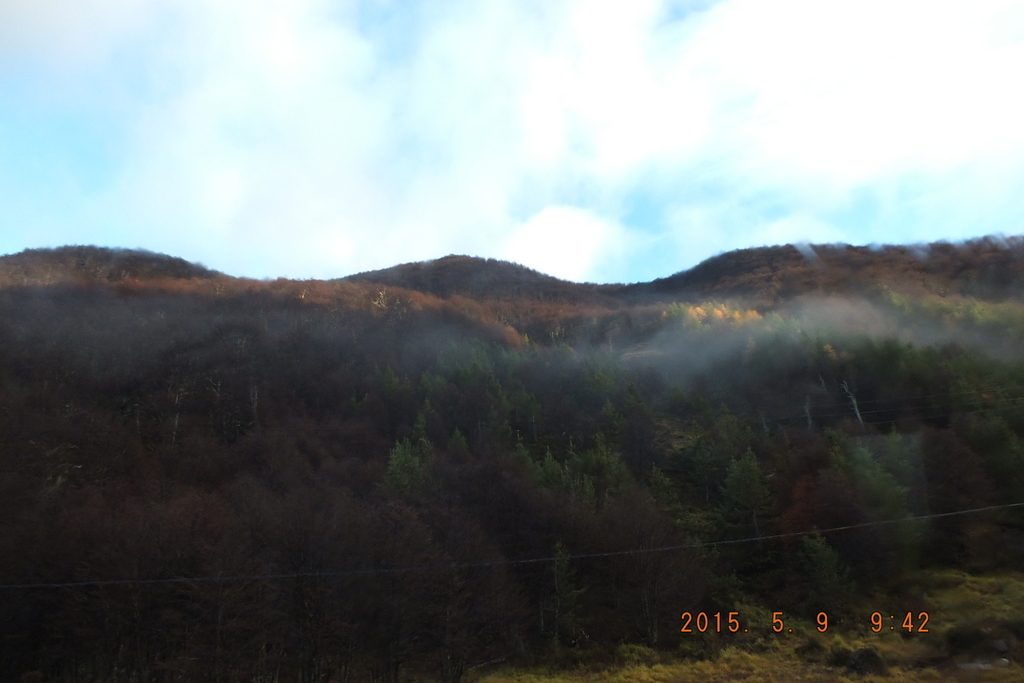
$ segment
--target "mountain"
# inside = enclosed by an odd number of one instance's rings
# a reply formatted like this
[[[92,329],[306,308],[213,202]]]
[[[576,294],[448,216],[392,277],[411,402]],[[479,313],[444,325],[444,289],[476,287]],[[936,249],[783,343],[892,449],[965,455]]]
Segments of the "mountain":
[[[424,293],[443,299],[457,295],[485,302],[527,302],[617,309],[631,305],[677,301],[699,302],[708,300],[741,299],[760,308],[773,308],[795,297],[812,294],[871,294],[884,287],[915,296],[960,296],[992,301],[1024,298],[1024,236],[1002,238],[987,237],[956,244],[945,242],[908,246],[792,245],[740,249],[714,256],[685,271],[648,282],[603,285],[565,281],[511,262],[452,254],[435,260],[408,263],[340,278],[332,282],[391,287]],[[82,246],[69,246],[52,249],[33,249],[0,258],[0,284],[52,284],[60,282],[85,282],[233,279],[223,274],[176,257],[146,251]]]
[[[512,299],[525,298],[566,303],[615,306],[620,304],[610,293],[618,290],[621,286],[573,283],[547,275],[521,265],[505,261],[458,255],[449,255],[436,260],[408,263],[385,269],[356,274],[342,279],[353,282],[370,282],[384,286],[399,287],[432,294],[442,298],[459,295],[483,299]]]
[[[522,298],[618,308],[622,305],[669,301],[701,301],[710,299],[739,298],[768,309],[795,297],[811,294],[871,294],[883,286],[913,295],[963,296],[989,300],[1021,298],[1024,291],[1024,237],[995,238],[987,237],[958,244],[943,242],[911,246],[791,245],[741,249],[714,256],[687,270],[649,282],[601,285],[567,282],[510,262],[454,255],[431,261],[410,263],[349,276],[343,280],[414,290],[445,298],[456,294],[479,299],[505,300]]]
[[[776,305],[794,297],[813,293],[834,294],[867,294],[882,285],[914,295],[936,294],[940,296],[957,295],[993,300],[1021,298],[1024,288],[1024,237],[996,238],[986,237],[957,245],[945,242],[908,246],[857,247],[848,245],[788,245],[737,250],[709,258],[691,269],[650,282],[624,286],[618,293],[623,296],[669,299],[700,299],[738,297],[751,299],[764,306]]]
[[[869,640],[865,604],[896,632],[930,623],[935,637],[886,639],[879,647],[901,681],[938,680],[962,662],[1003,661],[1007,680],[1020,680],[1024,587],[1019,579],[1024,536],[1024,310],[1020,238],[912,247],[785,246],[730,251],[668,278],[628,285],[575,284],[501,261],[455,256],[327,281],[237,279],[167,255],[86,247],[26,251],[0,260],[0,681],[363,680],[479,680],[494,663],[559,672],[638,662],[645,670],[615,669],[619,679],[649,676],[649,663],[718,658],[694,675],[723,680],[769,650],[798,670],[772,680],[848,680],[824,671],[858,657],[847,645]],[[776,637],[768,613],[798,628]]]
[[[223,276],[217,272],[179,258],[142,250],[116,249],[88,246],[66,246],[53,249],[28,249],[16,254],[0,257],[0,284],[28,284],[41,285],[75,282],[114,282],[132,279],[139,280],[178,279],[210,279]]]

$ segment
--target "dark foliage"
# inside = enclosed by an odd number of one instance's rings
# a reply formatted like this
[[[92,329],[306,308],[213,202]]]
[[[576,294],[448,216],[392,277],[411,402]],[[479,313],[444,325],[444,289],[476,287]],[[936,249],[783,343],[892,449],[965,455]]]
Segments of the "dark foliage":
[[[672,649],[681,611],[732,610],[737,603],[782,606],[804,616],[823,608],[842,615],[859,596],[892,587],[919,566],[1010,567],[1024,524],[1015,509],[922,521],[905,518],[1024,500],[1024,366],[1018,357],[988,354],[981,343],[950,344],[949,338],[993,317],[1013,335],[1014,312],[978,300],[933,344],[788,316],[788,297],[812,290],[844,295],[914,278],[965,295],[1001,301],[1019,297],[1019,241],[932,245],[925,259],[906,249],[816,248],[822,267],[790,247],[727,254],[683,275],[639,287],[573,285],[508,264],[453,257],[330,282],[254,281],[231,278],[166,256],[78,247],[0,257],[0,681],[38,672],[47,680],[394,681],[423,677],[455,682],[483,663],[634,642]],[[711,292],[781,304],[776,311],[716,303],[687,308],[686,298]]]

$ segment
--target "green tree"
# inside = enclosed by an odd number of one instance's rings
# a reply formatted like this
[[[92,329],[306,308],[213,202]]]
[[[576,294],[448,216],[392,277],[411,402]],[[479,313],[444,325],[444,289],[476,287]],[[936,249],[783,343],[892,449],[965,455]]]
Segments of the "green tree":
[[[790,570],[792,576],[800,576],[802,580],[791,583],[799,588],[799,595],[795,601],[799,612],[810,618],[823,610],[831,616],[849,612],[850,601],[854,591],[854,586],[848,569],[843,566],[838,554],[819,534],[804,538]]]
[[[422,475],[423,464],[417,451],[409,439],[405,439],[395,444],[390,453],[385,480],[387,487],[396,493],[407,494],[419,485]]]
[[[589,498],[600,509],[606,504],[608,497],[618,492],[631,479],[629,471],[617,453],[612,451],[602,434],[598,433],[594,447],[578,454],[573,453],[565,464],[566,479],[573,490]]]
[[[586,587],[578,587],[575,572],[571,565],[571,556],[563,543],[559,540],[555,546],[555,559],[552,567],[553,589],[551,604],[553,645],[557,649],[566,638],[571,639],[575,638],[582,626],[580,611],[582,595],[586,592]]]
[[[772,498],[764,476],[753,452],[748,449],[745,455],[731,464],[725,479],[721,508],[723,519],[730,525],[740,530],[751,529],[758,537],[762,537],[762,526],[772,510]]]
[[[424,488],[426,471],[433,455],[433,447],[425,433],[425,416],[421,411],[414,426],[412,439],[407,438],[397,442],[390,454],[384,483],[391,491],[403,495],[407,495],[419,492]]]

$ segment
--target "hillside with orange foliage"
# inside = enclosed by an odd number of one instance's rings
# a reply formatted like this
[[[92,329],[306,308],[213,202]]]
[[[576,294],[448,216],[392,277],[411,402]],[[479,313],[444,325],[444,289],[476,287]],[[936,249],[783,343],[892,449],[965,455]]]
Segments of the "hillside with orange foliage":
[[[0,681],[335,681],[467,680],[497,663],[554,665],[724,658],[723,670],[773,651],[808,660],[787,668],[842,681],[864,656],[916,679],[966,664],[968,672],[1001,665],[1017,676],[1024,643],[1016,588],[997,594],[998,577],[1019,567],[1024,531],[1024,296],[1019,238],[917,247],[774,247],[731,252],[659,281],[627,285],[576,284],[494,260],[451,257],[328,281],[236,278],[165,255],[88,247],[34,250],[0,258]],[[870,630],[873,609],[891,614],[930,613],[934,632],[898,647]],[[721,615],[727,630],[681,633],[680,613]],[[952,581],[986,591],[965,617]],[[772,615],[781,610],[797,634],[772,632]],[[831,626],[827,642],[814,629],[824,611]],[[730,613],[749,627],[727,633]]]

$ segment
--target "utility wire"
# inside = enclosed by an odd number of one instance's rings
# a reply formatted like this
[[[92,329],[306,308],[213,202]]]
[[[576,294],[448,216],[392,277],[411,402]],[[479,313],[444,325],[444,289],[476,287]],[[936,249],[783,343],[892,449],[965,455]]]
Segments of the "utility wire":
[[[999,509],[1024,507],[1024,503],[1013,503],[958,511],[915,516],[892,520],[869,522],[817,530],[717,541],[687,544],[647,549],[639,549],[472,563],[454,563],[396,568],[349,570],[337,572],[309,572],[216,576],[180,577],[157,579],[118,579],[53,583],[0,584],[0,589],[28,589],[90,587],[140,584],[144,585],[263,580],[275,580],[310,577],[335,577],[355,575],[370,575],[531,564],[551,562],[561,558],[578,559],[605,557],[711,547],[828,533],[853,529],[969,514]],[[1011,388],[1004,385],[990,385],[977,389],[944,392],[915,397],[919,399],[952,396],[963,396],[1004,391]],[[966,407],[995,403],[1003,403],[1024,400],[1024,396],[983,399],[950,404],[950,408],[959,406]],[[920,410],[942,406],[922,405],[918,406],[901,406],[887,409],[861,410],[862,415]],[[805,414],[782,416],[764,416],[763,419],[775,422],[796,419],[807,419]],[[813,414],[814,419],[845,416],[849,414],[849,409],[838,412]],[[959,412],[954,414],[973,414],[998,409],[1003,406],[991,406]],[[710,393],[709,398],[716,399],[734,395],[733,391],[723,390]],[[818,404],[818,408],[845,407],[849,402]],[[881,403],[890,399],[874,399],[857,402],[861,405]],[[930,419],[952,416],[953,412],[926,416]],[[313,430],[330,429],[326,426],[319,426]]]
[[[319,577],[335,577],[361,575],[399,574],[417,572],[547,563],[562,559],[584,559],[685,550],[816,535],[855,529],[971,514],[995,510],[1024,507],[1024,501],[942,513],[911,516],[895,519],[859,523],[822,529],[716,541],[683,544],[653,548],[636,548],[626,550],[571,554],[533,558],[465,563],[452,563],[393,568],[360,569],[330,572],[309,572],[216,576],[182,577],[155,579],[120,579],[51,583],[13,584],[0,584],[0,589],[32,589],[90,587],[126,585],[182,584],[204,582],[227,582]]]

